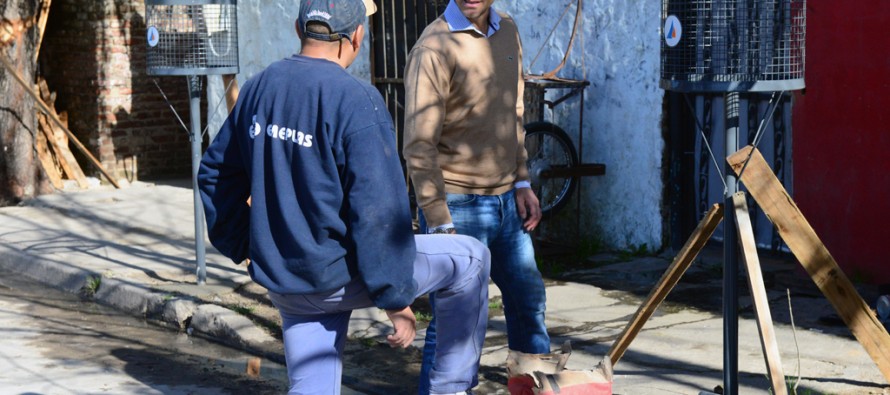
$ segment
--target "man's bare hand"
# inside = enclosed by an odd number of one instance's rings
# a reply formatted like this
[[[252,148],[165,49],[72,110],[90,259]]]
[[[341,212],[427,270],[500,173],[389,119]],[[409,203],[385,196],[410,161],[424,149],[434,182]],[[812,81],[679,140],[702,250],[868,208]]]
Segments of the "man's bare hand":
[[[394,333],[387,336],[387,340],[390,346],[404,348],[408,347],[415,338],[416,328],[416,319],[413,312],[409,306],[401,310],[386,310],[387,315],[391,321],[394,329]]]
[[[524,220],[523,227],[530,232],[534,230],[541,220],[542,214],[539,200],[538,199],[531,188],[517,188],[515,194],[516,204],[519,215]]]

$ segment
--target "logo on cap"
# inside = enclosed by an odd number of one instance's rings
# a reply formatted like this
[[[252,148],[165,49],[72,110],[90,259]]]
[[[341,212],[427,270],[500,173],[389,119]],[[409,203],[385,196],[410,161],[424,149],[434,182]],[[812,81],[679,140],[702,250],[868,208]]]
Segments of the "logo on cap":
[[[326,20],[330,20],[332,16],[328,13],[320,10],[312,10],[306,14],[307,20],[308,18],[319,17],[323,18]]]

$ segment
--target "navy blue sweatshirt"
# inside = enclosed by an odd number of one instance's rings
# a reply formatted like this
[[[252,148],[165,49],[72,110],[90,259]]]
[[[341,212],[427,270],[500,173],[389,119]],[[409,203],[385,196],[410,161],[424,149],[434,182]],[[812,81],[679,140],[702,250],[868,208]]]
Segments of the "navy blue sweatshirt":
[[[367,287],[376,306],[385,309],[401,309],[413,301],[416,285],[412,279],[415,247],[405,183],[398,155],[392,121],[378,91],[369,84],[352,76],[340,66],[330,61],[297,55],[274,63],[243,85],[236,105],[202,159],[197,181],[205,210],[210,241],[223,254],[238,263],[250,257],[249,272],[253,280],[273,292],[284,294],[309,294],[336,290],[359,277]]]

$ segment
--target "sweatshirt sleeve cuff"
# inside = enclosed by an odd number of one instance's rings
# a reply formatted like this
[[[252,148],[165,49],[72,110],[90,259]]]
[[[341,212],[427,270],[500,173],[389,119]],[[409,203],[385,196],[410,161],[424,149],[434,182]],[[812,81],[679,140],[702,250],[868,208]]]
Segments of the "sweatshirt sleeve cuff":
[[[376,307],[385,310],[400,310],[414,303],[417,285],[413,280],[409,278],[410,283],[404,284],[402,288],[394,287],[389,288],[372,299]]]

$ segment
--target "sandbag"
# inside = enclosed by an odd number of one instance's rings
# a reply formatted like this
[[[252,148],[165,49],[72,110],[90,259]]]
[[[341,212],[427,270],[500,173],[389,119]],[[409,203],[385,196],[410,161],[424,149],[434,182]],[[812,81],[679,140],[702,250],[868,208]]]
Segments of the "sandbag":
[[[593,370],[571,370],[565,369],[571,350],[570,342],[565,342],[560,352],[547,354],[528,354],[510,350],[507,357],[508,389],[511,395],[611,395],[613,379],[611,361],[606,357]]]

